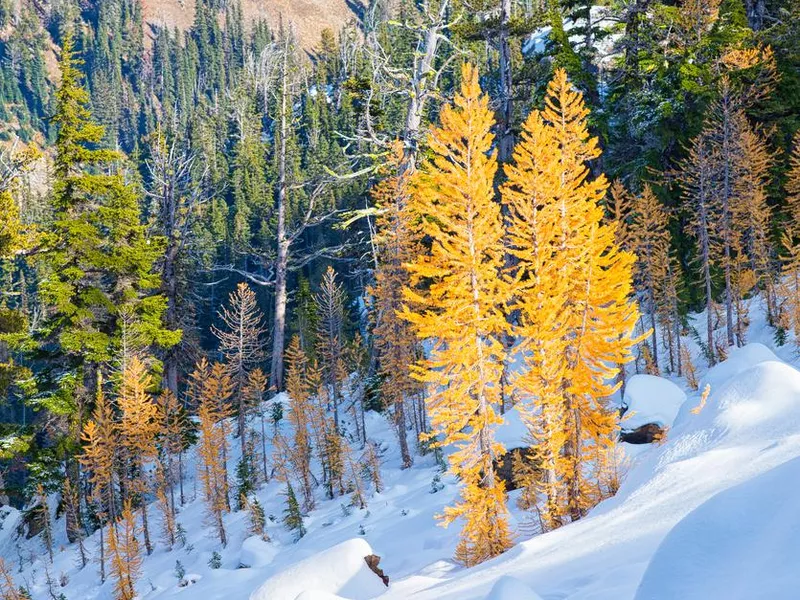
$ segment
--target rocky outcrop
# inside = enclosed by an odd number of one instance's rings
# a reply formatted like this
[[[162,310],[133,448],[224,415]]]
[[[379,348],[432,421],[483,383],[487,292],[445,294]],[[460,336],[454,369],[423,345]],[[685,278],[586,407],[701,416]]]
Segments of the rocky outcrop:
[[[376,574],[388,588],[389,582],[389,578],[379,566],[381,558],[373,553],[369,555],[365,556],[365,561],[370,570]]]
[[[496,474],[499,479],[504,482],[506,491],[513,491],[520,487],[515,477],[515,463],[520,464],[524,464],[536,469],[534,454],[533,449],[528,447],[521,447],[511,449],[493,461]]]
[[[620,441],[631,444],[648,444],[662,440],[666,432],[664,428],[658,424],[654,423],[649,423],[628,431],[621,431],[619,437]]]

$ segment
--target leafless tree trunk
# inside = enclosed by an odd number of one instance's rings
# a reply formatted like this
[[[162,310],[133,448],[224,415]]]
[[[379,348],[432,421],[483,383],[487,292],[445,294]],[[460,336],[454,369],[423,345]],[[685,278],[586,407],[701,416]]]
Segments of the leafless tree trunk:
[[[270,373],[270,384],[277,391],[282,390],[283,363],[284,355],[289,245],[286,224],[287,179],[286,164],[286,139],[288,132],[287,100],[288,92],[288,54],[289,50],[287,41],[282,58],[280,91],[279,140],[277,206],[277,252],[275,264],[275,282],[272,351]]]

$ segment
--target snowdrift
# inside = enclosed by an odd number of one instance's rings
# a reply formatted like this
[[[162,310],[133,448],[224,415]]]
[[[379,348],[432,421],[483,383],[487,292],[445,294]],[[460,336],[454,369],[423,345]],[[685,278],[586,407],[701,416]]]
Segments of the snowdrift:
[[[522,543],[507,553],[474,569],[461,571],[433,582],[423,581],[411,593],[408,585],[388,592],[386,599],[484,600],[502,592],[491,588],[508,575],[548,598],[599,600],[681,600],[736,598],[797,598],[800,572],[792,562],[800,550],[800,517],[791,512],[800,475],[800,371],[780,361],[764,346],[755,344],[732,352],[729,360],[711,369],[702,380],[712,386],[706,407],[697,415],[690,411],[700,402],[697,392],[681,404],[665,444],[648,448],[639,457],[617,496],[599,505],[588,518]],[[642,378],[638,398],[651,398],[664,391],[662,382]]]
[[[504,576],[497,580],[486,600],[541,600],[541,597],[536,594],[530,587],[518,579],[508,576]]]
[[[797,557],[800,552],[800,514],[797,510],[797,490],[800,480],[800,459],[794,459],[756,478],[717,494],[689,514],[672,529],[656,552],[647,569],[636,595],[635,600],[656,600],[664,598],[679,598],[683,600],[778,598],[795,597],[800,586],[800,571],[797,567]]]
[[[286,568],[266,581],[250,596],[250,600],[309,600],[339,598],[350,600],[368,600],[385,592],[386,588],[382,581],[370,570],[365,561],[366,556],[373,554],[372,548],[364,539],[354,538],[323,551]]]

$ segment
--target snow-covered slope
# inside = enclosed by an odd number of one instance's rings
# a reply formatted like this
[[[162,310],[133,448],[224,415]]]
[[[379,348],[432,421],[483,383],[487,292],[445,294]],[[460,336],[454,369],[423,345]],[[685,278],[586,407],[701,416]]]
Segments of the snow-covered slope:
[[[696,396],[683,405],[667,442],[641,455],[618,496],[598,506],[587,519],[523,542],[505,555],[476,568],[409,590],[391,591],[381,598],[485,599],[496,580],[509,575],[526,583],[545,599],[649,599],[796,598],[798,572],[786,557],[796,556],[798,516],[787,517],[797,487],[800,451],[800,371],[778,360],[764,347],[754,346],[734,351],[729,361],[712,369],[704,379],[715,383],[706,408],[695,416],[690,410],[697,402]],[[781,551],[787,553],[766,568],[762,564]],[[761,573],[770,578],[769,591],[759,585]],[[742,561],[757,554],[759,558],[743,569]],[[707,518],[719,508],[721,514],[713,519]],[[732,593],[736,589],[750,590],[742,595]],[[781,485],[770,485],[783,477]]]
[[[673,423],[663,444],[636,447],[625,482],[617,496],[596,507],[586,519],[540,536],[527,535],[529,516],[516,509],[513,492],[509,502],[520,543],[504,555],[470,570],[452,562],[459,528],[441,529],[434,518],[457,495],[458,483],[441,473],[432,455],[417,457],[413,468],[402,471],[391,424],[383,416],[370,412],[365,423],[369,438],[383,449],[384,492],[369,491],[367,509],[352,508],[346,496],[327,501],[319,497],[317,507],[305,518],[306,536],[296,542],[280,521],[285,507],[284,487],[273,479],[257,492],[266,514],[269,543],[249,534],[246,511],[226,515],[229,544],[223,549],[205,523],[204,508],[194,481],[187,482],[188,501],[177,518],[187,532],[186,546],[168,551],[161,542],[145,560],[137,588],[140,600],[196,597],[205,600],[424,600],[560,600],[787,599],[800,597],[800,572],[792,562],[800,549],[800,523],[795,498],[800,479],[800,372],[788,363],[795,359],[792,347],[777,348],[785,363],[768,347],[770,332],[756,323],[750,333],[758,342],[734,351],[725,362],[701,374],[701,388],[708,382],[712,392],[699,415],[691,411],[700,403],[698,391],[687,394],[662,378],[636,377],[629,380],[628,400],[641,417]],[[7,508],[0,511],[0,551],[18,583],[29,588],[35,600],[46,600],[62,592],[68,600],[112,599],[113,581],[98,586],[97,564],[78,568],[76,547],[65,543],[63,517],[56,525],[55,558],[50,565],[40,539],[19,540],[16,535],[20,512]],[[521,444],[524,429],[515,410],[497,434],[509,448]],[[388,590],[363,560],[373,553],[381,557],[380,566],[390,578]],[[97,534],[86,541],[89,555],[97,556]],[[214,551],[221,555],[220,569],[208,565]],[[159,518],[154,508],[150,511],[152,531],[158,528]],[[185,572],[183,586],[175,574],[177,560]],[[234,442],[230,468],[237,459]]]

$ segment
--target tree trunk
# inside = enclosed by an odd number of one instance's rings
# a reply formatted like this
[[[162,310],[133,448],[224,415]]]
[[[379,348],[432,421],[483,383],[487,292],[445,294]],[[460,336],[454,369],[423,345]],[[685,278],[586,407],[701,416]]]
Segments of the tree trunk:
[[[449,0],[442,0],[438,15],[426,31],[424,35],[424,51],[421,55],[416,57],[411,84],[412,91],[410,97],[404,130],[405,143],[403,160],[400,166],[400,176],[415,169],[418,150],[418,145],[425,104],[432,91],[431,87],[433,72],[433,67],[438,51],[441,34],[448,8]]]
[[[287,191],[287,152],[286,139],[288,131],[287,116],[287,91],[288,47],[285,47],[282,61],[280,123],[280,141],[278,161],[277,220],[277,253],[275,267],[275,292],[273,326],[273,339],[270,374],[270,383],[275,392],[281,391],[282,383],[285,337],[285,328],[287,297],[287,282],[289,249],[290,241],[287,236],[286,213]]]
[[[498,122],[498,161],[503,164],[510,160],[513,152],[514,140],[512,125],[513,110],[511,49],[510,44],[510,25],[512,4],[510,0],[501,0],[501,19],[498,38],[500,78],[500,108]]]
[[[409,449],[406,431],[406,427],[405,404],[403,398],[401,400],[395,403],[395,422],[398,432],[398,437],[401,454],[402,464],[401,468],[404,469],[409,468],[412,464],[412,459]]]

